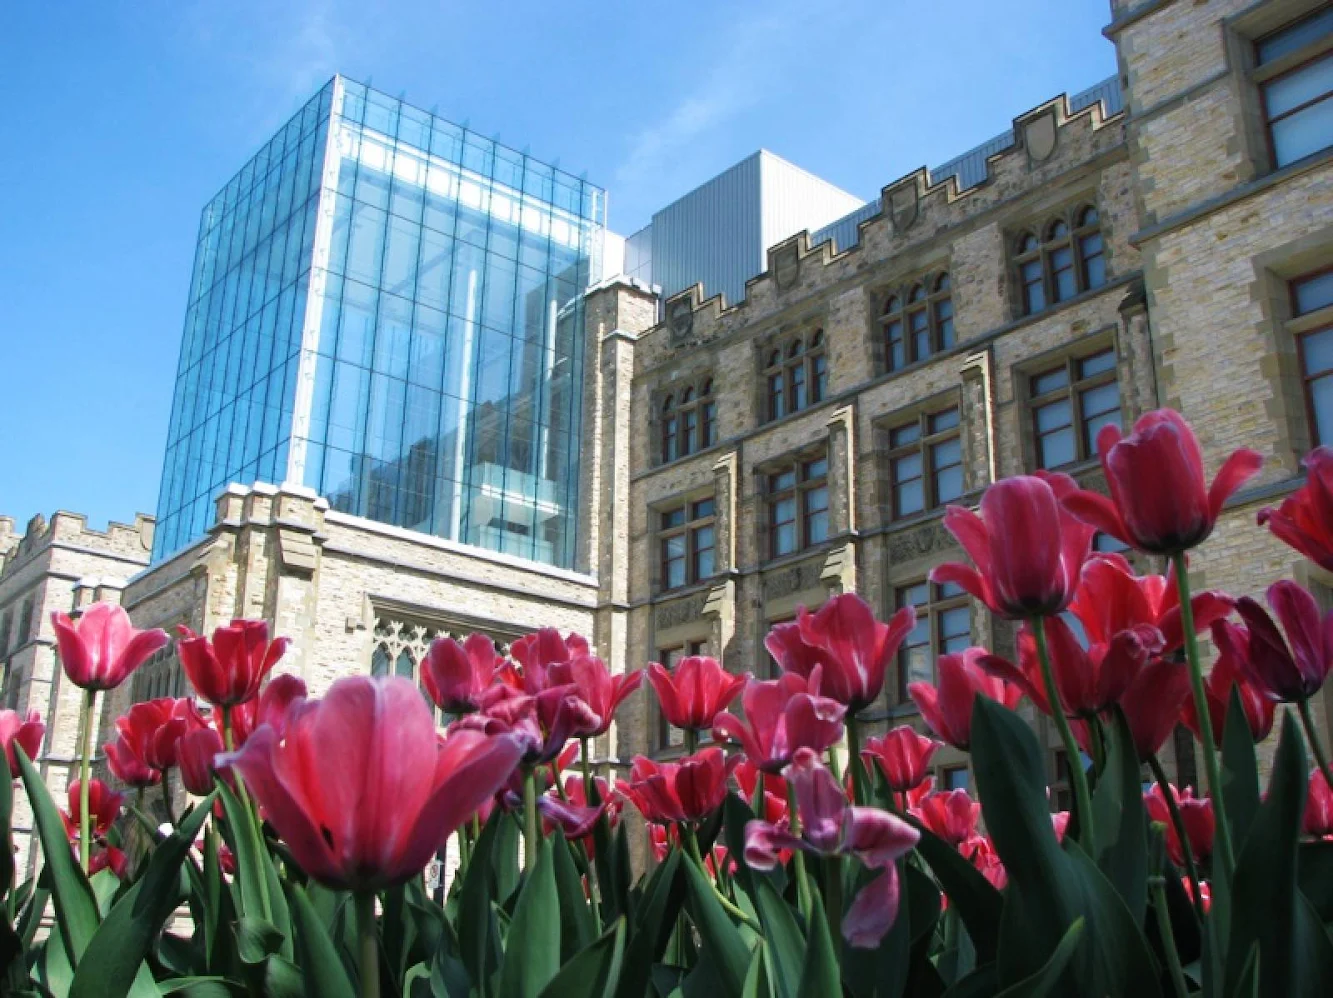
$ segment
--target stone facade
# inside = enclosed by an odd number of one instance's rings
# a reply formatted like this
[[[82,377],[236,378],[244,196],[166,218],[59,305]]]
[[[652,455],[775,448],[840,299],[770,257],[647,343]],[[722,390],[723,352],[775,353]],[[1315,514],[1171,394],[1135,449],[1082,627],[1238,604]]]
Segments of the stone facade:
[[[3,631],[9,702],[52,717],[43,763],[55,789],[63,786],[72,752],[74,703],[54,667],[47,612],[107,597],[127,605],[138,626],[211,628],[235,616],[263,617],[295,643],[281,668],[301,674],[316,694],[339,676],[378,668],[414,674],[424,647],[436,635],[482,629],[503,642],[544,624],[586,633],[616,671],[703,649],[737,672],[770,669],[762,641],[770,626],[841,591],[857,590],[886,618],[935,565],[961,556],[945,529],[928,467],[925,509],[896,511],[894,458],[909,453],[908,431],[931,434],[944,413],[954,422],[924,444],[948,443],[951,501],[973,503],[991,481],[1040,466],[1036,392],[1070,400],[1073,458],[1059,467],[1093,488],[1105,487],[1089,444],[1098,411],[1081,400],[1112,397],[1123,426],[1160,404],[1178,407],[1199,431],[1210,472],[1235,446],[1255,446],[1266,455],[1264,475],[1234,500],[1194,567],[1197,583],[1251,595],[1285,574],[1333,593],[1333,583],[1254,526],[1254,513],[1300,484],[1299,458],[1315,442],[1296,341],[1311,323],[1291,319],[1290,279],[1333,265],[1333,149],[1275,169],[1253,71],[1253,40],[1317,7],[1315,0],[1113,0],[1107,35],[1117,47],[1126,112],[1107,117],[1100,103],[1073,113],[1063,96],[1014,118],[1014,146],[989,158],[987,180],[966,190],[918,171],[883,187],[880,213],[861,224],[857,243],[841,252],[802,233],[770,249],[767,270],[748,282],[743,301],[702,300],[697,286],[664,302],[638,281],[616,277],[587,291],[579,571],[559,571],[334,512],[302,487],[248,483],[225,490],[207,538],[146,571],[151,520],[97,534],[66,513],[31,525],[22,540],[0,519],[0,626],[24,614],[31,623]],[[1013,630],[964,598],[940,592],[932,603],[925,669],[947,640],[1012,650]],[[886,326],[919,283],[934,310],[947,299],[952,326],[927,355],[896,364]],[[638,753],[676,753],[646,688],[630,700],[598,755],[611,767]],[[708,525],[708,559],[670,579],[663,563],[664,515],[678,509]],[[710,433],[686,454],[662,452],[668,406],[711,383]],[[106,701],[101,724],[139,698],[184,690],[176,661],[167,653]],[[774,550],[775,496],[789,471],[801,479],[792,550]],[[769,379],[775,353],[784,372],[799,343],[804,396],[773,412]],[[1039,253],[1049,307],[1024,306],[1024,234],[1050,244]],[[875,724],[920,724],[895,671]],[[938,756],[941,782],[962,779],[966,759],[949,751]],[[1193,759],[1166,754],[1185,782],[1195,781]],[[1331,690],[1316,713],[1327,729]],[[1055,731],[1045,732],[1057,778]]]

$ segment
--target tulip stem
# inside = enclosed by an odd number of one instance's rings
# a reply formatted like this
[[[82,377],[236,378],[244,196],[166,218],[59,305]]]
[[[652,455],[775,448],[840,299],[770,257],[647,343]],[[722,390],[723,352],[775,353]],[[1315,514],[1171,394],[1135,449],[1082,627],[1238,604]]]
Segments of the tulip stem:
[[[237,792],[247,819],[255,830],[257,844],[260,849],[265,849],[263,832],[257,809],[251,799],[241,774],[233,769],[233,776]],[[230,705],[222,705],[224,747],[229,753],[235,751],[235,742],[232,724],[232,709]],[[257,878],[262,912],[265,919],[271,920],[272,914],[268,888],[267,876],[262,874]],[[235,834],[240,834],[238,829]]]
[[[798,889],[798,901],[801,912],[808,922],[811,912],[811,894],[804,853],[799,849],[795,849],[793,857]],[[797,796],[795,786],[791,780],[787,780],[788,812],[789,830],[793,836],[800,836],[801,828]]]
[[[697,751],[698,743],[698,734],[696,730],[692,728],[683,729],[685,747],[687,755],[693,755]]]
[[[1062,740],[1066,757],[1069,777],[1075,793],[1082,843],[1089,856],[1095,859],[1097,855],[1096,835],[1087,778],[1083,765],[1080,751],[1067,718],[1054,676],[1044,629],[1044,617],[1034,617],[1029,622],[1034,633],[1040,666],[1049,706]]]
[[[524,774],[524,811],[525,869],[530,875],[535,868],[538,854],[538,835],[536,779],[535,768],[529,767]]]
[[[836,855],[825,858],[825,904],[828,927],[836,954],[841,952],[842,936],[841,926],[843,914],[843,878],[844,866],[842,857]]]
[[[1164,770],[1155,753],[1148,755],[1148,762],[1154,778],[1161,790],[1185,860],[1187,874],[1190,881],[1194,906],[1200,925],[1205,924],[1205,914],[1203,909],[1198,870],[1185,826],[1177,803]]]
[[[702,858],[699,844],[693,827],[683,822],[679,826],[689,856],[712,886],[715,895],[722,906],[730,915],[757,932],[762,932],[762,926],[724,895],[717,884],[708,875],[707,867]]]
[[[1149,885],[1163,952],[1166,958],[1174,990],[1178,998],[1189,998],[1189,990],[1186,984],[1172,930],[1164,887],[1164,880],[1158,871],[1149,876]]]
[[[588,737],[580,737],[580,754],[584,791],[584,806],[592,805],[594,782],[591,770],[591,743]],[[600,897],[600,883],[595,861],[589,856],[588,869],[588,892],[595,924],[599,933],[602,928]],[[605,812],[598,819],[599,824],[606,819]]]
[[[174,830],[178,823],[173,810],[169,778],[170,772],[170,768],[162,769],[162,785],[164,809],[168,820]]]
[[[375,893],[366,891],[359,891],[354,894],[356,910],[360,983],[359,998],[379,998],[380,992],[378,943],[375,920]]]
[[[862,765],[860,742],[859,723],[855,717],[849,714],[846,718],[845,725],[848,739],[849,759],[853,788],[853,801],[857,806],[865,805],[867,801],[866,789],[864,783],[864,769]]]
[[[1235,860],[1227,814],[1223,801],[1223,788],[1203,674],[1192,606],[1192,599],[1185,552],[1178,552],[1171,556],[1176,577],[1182,628],[1185,639],[1188,666],[1210,794],[1213,801],[1216,824],[1217,851],[1222,863],[1222,871],[1229,885],[1234,867]]]
[[[80,720],[80,860],[83,871],[87,874],[89,867],[91,852],[91,816],[89,812],[90,804],[91,759],[92,727],[96,694],[95,689],[85,689]]]
[[[1309,706],[1309,698],[1298,701],[1298,709],[1311,749],[1329,787],[1333,790],[1333,770],[1330,766],[1328,757],[1320,741]]]

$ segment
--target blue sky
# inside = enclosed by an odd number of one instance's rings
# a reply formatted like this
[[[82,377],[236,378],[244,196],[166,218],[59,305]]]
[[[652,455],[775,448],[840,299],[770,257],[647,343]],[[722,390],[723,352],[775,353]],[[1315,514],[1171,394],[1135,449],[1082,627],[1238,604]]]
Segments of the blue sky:
[[[1110,14],[1107,0],[960,0],[945,5],[902,0],[627,3],[272,0],[85,2],[0,4],[0,92],[5,138],[0,150],[0,512],[19,521],[60,508],[86,512],[95,526],[154,508],[199,210],[256,148],[337,70],[570,169],[609,189],[611,228],[626,234],[645,223],[654,211],[762,145],[863,198],[922,164],[937,164],[1002,131],[1014,116],[1062,91],[1076,92],[1116,72],[1113,48],[1099,33]]]

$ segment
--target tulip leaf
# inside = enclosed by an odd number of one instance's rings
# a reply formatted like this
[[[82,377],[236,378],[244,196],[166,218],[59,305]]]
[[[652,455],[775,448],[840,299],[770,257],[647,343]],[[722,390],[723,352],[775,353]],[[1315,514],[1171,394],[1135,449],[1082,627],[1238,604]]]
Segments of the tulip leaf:
[[[1251,945],[1246,954],[1242,968],[1232,988],[1227,994],[1229,998],[1257,998],[1261,995],[1260,986],[1260,953],[1257,941]]]
[[[499,930],[494,910],[494,873],[492,865],[492,851],[500,826],[509,822],[509,817],[498,807],[488,820],[475,844],[459,895],[459,911],[467,914],[457,920],[460,956],[475,988],[483,994],[487,993],[489,980],[499,965]]]
[[[1123,713],[1117,707],[1114,719],[1108,730],[1109,744],[1104,767],[1092,801],[1098,848],[1097,864],[1124,901],[1136,924],[1142,924],[1147,906],[1148,855],[1146,834],[1147,820],[1142,797],[1142,779],[1133,737]]]
[[[554,870],[553,841],[547,837],[539,845],[536,861],[532,869],[524,871],[524,878],[507,936],[504,958],[500,974],[499,994],[509,998],[536,998],[560,970],[561,911]]]
[[[220,977],[182,977],[159,982],[159,987],[163,995],[180,995],[184,998],[233,998],[233,996],[243,996],[247,993],[241,984]]]
[[[1065,840],[1064,848],[1070,861],[1070,873],[1080,896],[1079,908],[1085,914],[1088,926],[1081,952],[1090,952],[1092,966],[1079,968],[1079,983],[1095,994],[1133,995],[1137,998],[1153,998],[1160,995],[1161,973],[1140,926],[1113,885],[1072,837]]]
[[[222,801],[231,837],[236,867],[235,883],[239,889],[241,916],[270,918],[263,902],[266,893],[267,875],[262,866],[261,852],[262,846],[249,812],[224,781],[215,778],[215,786]]]
[[[806,941],[793,912],[767,877],[757,876],[753,877],[754,890],[754,904],[764,931],[764,947],[769,965],[772,969],[771,979],[779,998],[794,998],[801,976],[802,956],[806,948]]]
[[[1298,952],[1293,944],[1297,936],[1298,898],[1296,887],[1297,851],[1306,794],[1306,758],[1301,736],[1291,712],[1284,715],[1282,735],[1275,758],[1267,799],[1256,814],[1243,848],[1238,855],[1231,890],[1231,920],[1224,966],[1228,992],[1233,990],[1241,978],[1250,948],[1257,943],[1262,971],[1261,995],[1306,994],[1301,982],[1309,976],[1310,951]]]
[[[212,800],[211,796],[153,850],[143,877],[117,901],[90,941],[76,967],[68,998],[117,998],[129,994],[158,994],[144,960],[167,919],[172,915],[180,899],[180,869],[208,813]]]
[[[995,960],[997,932],[1003,905],[1003,896],[980,872],[953,847],[926,829],[920,828],[921,836],[916,849],[928,864],[963,923],[975,949],[977,963],[984,965]]]
[[[579,952],[563,966],[541,993],[542,998],[612,998],[618,980],[625,946],[626,926],[623,918],[619,918],[605,933]]]
[[[290,908],[294,921],[303,965],[308,975],[306,984],[308,995],[326,998],[355,998],[355,991],[341,959],[324,923],[316,911],[305,889],[297,885],[291,885],[290,890]]]
[[[1001,991],[995,998],[1044,998],[1055,993],[1056,986],[1079,944],[1085,925],[1084,919],[1080,917],[1072,923],[1054,952],[1046,963],[1037,973],[1022,981]]]
[[[808,940],[797,998],[824,998],[841,993],[839,962],[830,932],[821,897],[817,891],[811,891],[811,898]]]
[[[1259,784],[1255,749],[1249,725],[1241,701],[1239,688],[1233,684],[1221,742],[1221,780],[1223,788],[1223,800],[1234,846],[1238,853],[1243,847],[1252,823],[1260,807]]]
[[[944,992],[943,998],[994,998],[997,986],[995,964],[988,964],[970,972],[958,980]]]
[[[619,985],[616,991],[617,998],[641,998],[647,991],[655,960],[660,959],[676,925],[685,890],[680,870],[683,855],[677,850],[673,850],[648,881],[642,901],[636,906],[635,918]]]
[[[934,896],[935,910],[931,913],[915,910],[917,902],[913,897],[913,885],[903,874],[903,863],[895,868],[899,881],[899,910],[889,930],[875,948],[863,948],[844,945],[842,955],[843,980],[846,987],[857,998],[897,998],[906,986],[912,963],[911,945],[916,932],[913,920],[914,913],[924,927],[931,925],[938,914],[939,895],[930,884],[929,894],[919,889],[920,900],[927,901]],[[854,896],[875,878],[885,875],[885,871],[871,870],[862,867],[857,871],[852,890],[844,889],[844,896]],[[929,878],[919,871],[912,872],[929,885]]]
[[[56,919],[61,929],[60,938],[65,946],[69,967],[77,966],[78,962],[97,930],[100,921],[96,899],[88,880],[72,852],[62,819],[41,777],[19,744],[15,743],[13,747],[38,833],[54,899]]]
[[[1314,907],[1321,920],[1326,923],[1333,922],[1333,840],[1319,840],[1300,844],[1299,850],[1298,875],[1300,890]]]
[[[690,912],[701,939],[701,951],[710,958],[724,993],[735,998],[742,990],[751,955],[735,925],[720,903],[708,878],[693,860],[684,860],[683,865],[690,901]]]
[[[743,986],[742,998],[766,998],[771,993],[765,972],[766,965],[771,959],[764,954],[768,952],[764,947],[757,947],[753,953]]]
[[[560,959],[563,966],[576,954],[592,943],[597,934],[591,909],[586,898],[584,881],[577,869],[571,850],[584,848],[580,843],[570,843],[558,835],[552,838],[554,873],[562,925]]]

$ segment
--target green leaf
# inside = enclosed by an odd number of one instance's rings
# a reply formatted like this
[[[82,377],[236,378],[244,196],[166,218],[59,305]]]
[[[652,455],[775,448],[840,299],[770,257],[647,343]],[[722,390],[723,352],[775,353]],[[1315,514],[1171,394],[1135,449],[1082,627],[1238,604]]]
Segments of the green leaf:
[[[718,975],[720,984],[726,994],[738,998],[742,991],[751,955],[735,925],[719,902],[712,885],[693,860],[685,860],[683,864],[690,901],[690,912],[701,939],[701,950],[709,956]]]
[[[232,998],[232,996],[244,996],[246,992],[243,985],[220,977],[199,977],[177,978],[160,982],[159,986],[163,995],[179,995],[185,998]]]
[[[1043,998],[1054,993],[1056,985],[1078,946],[1085,924],[1084,919],[1080,918],[1073,922],[1046,964],[1034,975],[1000,992],[997,998]]]
[[[1282,734],[1275,760],[1267,799],[1255,817],[1244,845],[1237,858],[1231,896],[1229,940],[1224,962],[1227,993],[1234,991],[1241,979],[1245,961],[1252,946],[1258,943],[1261,974],[1260,995],[1304,994],[1301,982],[1314,974],[1307,964],[1313,954],[1296,950],[1298,898],[1296,887],[1297,849],[1306,795],[1306,760],[1301,734],[1290,711],[1284,715]]]
[[[499,993],[507,998],[536,998],[560,970],[561,913],[554,872],[553,841],[548,838],[541,842],[534,867],[526,872],[507,937],[504,959],[501,969]]]
[[[951,910],[956,910],[966,928],[976,952],[976,959],[979,964],[987,964],[995,959],[998,928],[1004,901],[1001,893],[966,859],[953,847],[924,828],[919,828],[922,834],[916,849],[930,867],[949,899]]]
[[[1091,971],[1080,968],[1079,984],[1089,983],[1094,994],[1132,995],[1136,998],[1152,998],[1161,994],[1161,973],[1139,923],[1134,920],[1123,899],[1097,866],[1072,837],[1064,840],[1073,881],[1080,893],[1080,909],[1086,916],[1088,927],[1083,936],[1085,944],[1079,947],[1082,953],[1091,953]]]
[[[619,979],[627,928],[623,918],[618,918],[610,929],[568,961],[559,972],[541,992],[542,998],[612,998]]]
[[[256,965],[261,964],[271,956],[279,952],[282,941],[282,935],[276,927],[264,919],[251,917],[243,917],[236,923],[235,930],[238,955],[244,963]]]
[[[561,963],[565,964],[575,955],[593,943],[597,933],[592,912],[585,894],[584,882],[576,867],[571,851],[575,848],[582,849],[582,843],[569,843],[560,835],[552,839],[555,881],[557,886],[559,909],[562,917],[561,952]]]
[[[1221,778],[1226,816],[1230,824],[1234,847],[1238,854],[1243,847],[1251,825],[1260,805],[1259,784],[1255,750],[1249,726],[1242,706],[1238,687],[1233,686],[1221,740]]]
[[[306,993],[311,998],[355,998],[355,990],[325,924],[318,914],[305,889],[296,884],[289,887],[292,914],[301,956],[301,965],[307,968]]]
[[[1239,974],[1231,989],[1228,993],[1228,998],[1260,998],[1260,955],[1258,942],[1251,945],[1247,952]]]
[[[15,744],[14,749],[40,841],[54,899],[55,913],[70,966],[76,965],[96,932],[100,921],[95,896],[87,879],[72,853],[61,817],[41,777],[20,746]]]
[[[1148,854],[1146,833],[1147,819],[1143,802],[1140,768],[1132,734],[1122,712],[1117,708],[1108,732],[1109,747],[1104,767],[1092,801],[1098,848],[1097,864],[1124,901],[1136,924],[1142,924],[1147,907]]]
[[[264,971],[262,985],[264,998],[308,998],[307,988],[300,969],[280,956],[275,955],[268,958],[263,965]]]
[[[1319,840],[1300,844],[1298,852],[1298,881],[1301,892],[1308,898],[1323,922],[1333,922],[1333,840]]]
[[[764,947],[768,963],[771,968],[771,980],[779,998],[795,998],[801,977],[806,941],[793,912],[766,876],[753,876],[755,907],[764,930]]]
[[[484,994],[491,976],[499,965],[499,930],[493,910],[495,898],[495,879],[492,863],[492,854],[500,826],[510,820],[498,807],[492,814],[475,844],[459,895],[459,910],[461,914],[456,923],[459,940],[460,958],[474,986]]]
[[[222,801],[231,838],[236,867],[234,882],[239,889],[241,916],[268,918],[263,902],[267,877],[261,856],[262,846],[250,815],[239,799],[221,779],[215,779],[216,790]]]
[[[647,883],[643,900],[635,907],[635,918],[619,985],[616,991],[617,998],[641,998],[647,993],[650,975],[654,973],[654,963],[660,959],[676,925],[685,891],[683,880],[679,873],[682,860],[680,850],[673,850]]]
[[[160,931],[179,903],[180,869],[208,813],[212,796],[181,822],[180,826],[154,849],[143,877],[115,904],[78,960],[69,998],[118,998],[131,993],[157,994],[157,989],[144,987],[144,979],[151,986],[151,975],[146,973],[144,961]]]
[[[827,998],[841,993],[840,973],[838,960],[819,893],[812,890],[809,935],[797,998]]]
[[[770,990],[765,975],[765,966],[768,961],[764,948],[758,946],[753,953],[743,986],[742,998],[767,998]]]

